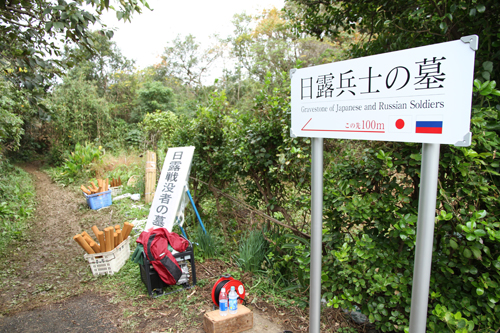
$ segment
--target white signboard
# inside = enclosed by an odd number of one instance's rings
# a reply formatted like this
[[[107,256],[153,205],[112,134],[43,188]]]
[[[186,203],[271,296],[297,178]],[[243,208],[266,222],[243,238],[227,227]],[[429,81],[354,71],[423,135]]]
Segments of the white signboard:
[[[189,147],[169,148],[165,159],[152,204],[150,210],[145,230],[152,228],[164,227],[171,232],[178,216],[182,216],[185,205],[183,201],[185,194],[185,187],[188,183],[189,174],[194,151],[194,146]]]
[[[475,53],[466,37],[460,40],[323,65],[300,69],[292,70],[291,87],[292,136],[305,137],[356,139],[369,140],[450,144],[465,146],[470,145],[470,120],[474,59]]]

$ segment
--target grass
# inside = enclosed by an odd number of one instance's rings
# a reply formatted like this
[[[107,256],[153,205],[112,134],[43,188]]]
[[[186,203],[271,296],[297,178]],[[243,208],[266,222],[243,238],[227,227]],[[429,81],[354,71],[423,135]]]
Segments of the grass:
[[[252,230],[247,235],[242,238],[239,248],[239,255],[235,258],[238,265],[245,271],[249,272],[256,273],[261,270],[261,266],[265,258],[268,248],[268,243],[265,239],[261,230]]]
[[[32,216],[35,206],[35,192],[34,184],[30,175],[20,168],[4,162],[0,166],[0,253],[12,239],[21,237],[23,232],[26,228],[26,220]]]
[[[196,256],[199,256],[204,259],[213,258],[217,257],[217,245],[214,238],[208,228],[206,234],[200,226],[198,226],[195,233],[195,249],[197,253]]]

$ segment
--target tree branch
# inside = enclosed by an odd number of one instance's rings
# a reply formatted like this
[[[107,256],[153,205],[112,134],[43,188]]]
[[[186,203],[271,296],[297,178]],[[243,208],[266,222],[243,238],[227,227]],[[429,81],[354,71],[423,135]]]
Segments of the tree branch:
[[[427,33],[438,36],[442,36],[442,34],[435,33],[430,31],[430,29],[424,30],[413,30],[415,31],[405,29],[401,27],[396,24],[394,24],[397,28],[403,31],[411,33]]]
[[[29,16],[35,19],[40,20],[37,16],[29,12],[19,9],[18,8],[7,5],[6,4],[5,8],[11,11],[19,13],[25,15]]]
[[[10,20],[4,17],[4,18],[1,19],[13,25],[21,26],[24,27],[28,28],[32,27],[31,25],[27,25],[17,22]]]

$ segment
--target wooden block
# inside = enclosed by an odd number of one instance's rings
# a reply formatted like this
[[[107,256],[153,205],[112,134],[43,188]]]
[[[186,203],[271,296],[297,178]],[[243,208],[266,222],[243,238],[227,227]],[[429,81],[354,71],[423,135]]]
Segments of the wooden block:
[[[204,315],[204,329],[206,333],[233,333],[242,332],[253,328],[253,313],[248,308],[241,304],[238,304],[238,309],[236,314],[229,314],[223,317],[219,315],[219,310],[209,312]]]

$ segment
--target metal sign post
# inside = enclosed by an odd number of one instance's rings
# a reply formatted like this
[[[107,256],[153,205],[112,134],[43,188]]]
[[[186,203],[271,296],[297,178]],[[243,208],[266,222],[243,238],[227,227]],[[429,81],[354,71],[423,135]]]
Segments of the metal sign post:
[[[435,216],[439,162],[440,144],[423,144],[422,151],[421,177],[420,184],[419,202],[417,226],[417,233],[415,253],[414,269],[411,304],[409,333],[426,333],[426,323],[432,259],[434,234]]]
[[[312,156],[311,171],[312,175],[311,184],[311,231],[310,248],[311,246],[310,261],[310,332],[320,332],[321,296],[321,282],[322,260],[322,224],[323,220],[322,216],[323,210],[323,138],[312,138]]]
[[[311,249],[310,272],[310,333],[320,333],[321,291],[323,180],[323,138],[330,138],[423,143],[421,177],[413,285],[410,318],[410,333],[425,333],[429,292],[436,203],[440,144],[451,144],[457,146],[471,146],[470,123],[474,59],[478,44],[478,36],[464,36],[459,40],[306,68],[291,70],[291,137],[312,137],[311,194]]]

